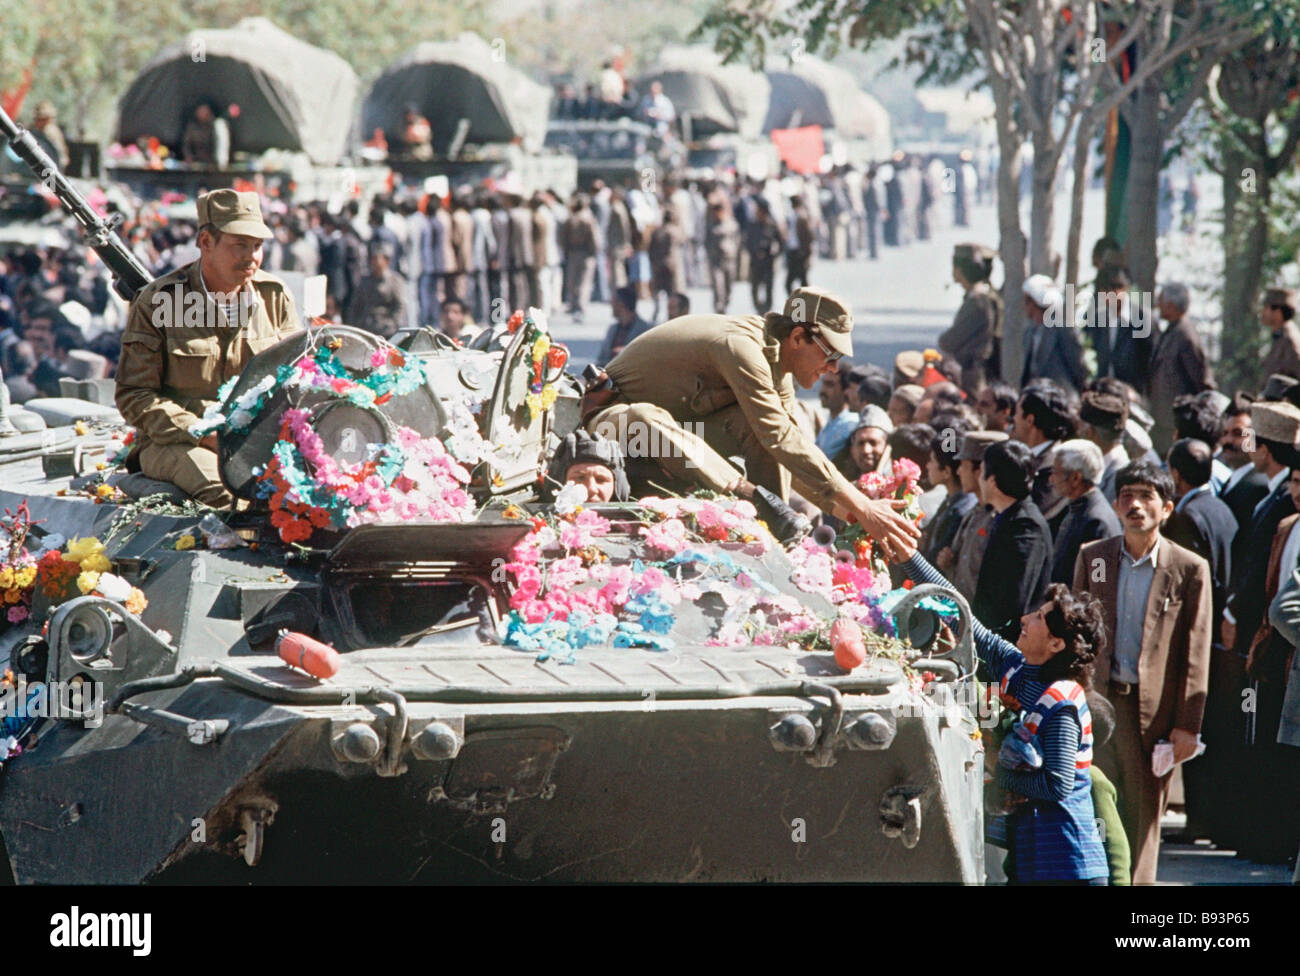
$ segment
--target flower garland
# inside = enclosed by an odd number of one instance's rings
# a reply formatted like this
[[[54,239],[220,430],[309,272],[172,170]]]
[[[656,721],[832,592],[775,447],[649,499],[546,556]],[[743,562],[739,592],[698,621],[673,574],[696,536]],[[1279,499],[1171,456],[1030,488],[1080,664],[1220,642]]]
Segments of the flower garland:
[[[365,461],[341,467],[325,450],[323,443],[310,425],[310,411],[289,408],[282,416],[280,439],[273,447],[271,459],[260,474],[259,497],[269,498],[272,524],[286,543],[306,541],[315,529],[340,529],[381,521],[465,521],[473,516],[474,504],[465,488],[471,477],[436,438],[423,438],[410,428],[398,427],[395,444],[370,445]]]
[[[551,341],[546,318],[540,310],[530,308],[527,314],[519,310],[514,311],[507,322],[507,331],[513,335],[521,328],[525,328],[525,340],[530,346],[530,368],[529,391],[526,397],[531,419],[536,420],[540,415],[554,406],[558,393],[555,383],[545,381],[546,372],[564,368],[570,355],[566,346]]]
[[[538,652],[540,661],[552,657],[572,663],[576,650],[594,643],[667,649],[674,645],[669,635],[676,621],[675,606],[717,594],[727,607],[719,628],[705,643],[716,646],[788,643],[804,639],[821,624],[799,601],[737,565],[728,549],[759,557],[767,552],[772,540],[748,501],[720,498],[643,498],[639,504],[656,523],[642,527],[641,537],[647,558],[611,567],[597,540],[609,531],[609,521],[575,503],[567,487],[558,493],[555,518],[533,517],[533,531],[515,547],[505,569],[515,582],[503,635],[504,644]],[[521,510],[508,508],[506,517],[525,517]]]
[[[0,596],[4,609],[4,618],[0,623],[17,624],[28,618],[37,574],[36,560],[24,546],[33,523],[25,500],[15,512],[5,508],[4,517],[0,521]]]
[[[322,390],[359,406],[383,405],[394,397],[406,395],[426,384],[427,378],[424,365],[418,357],[407,358],[400,350],[384,342],[371,354],[369,371],[355,376],[337,357],[342,340],[337,339],[317,346],[311,352],[265,376],[226,407],[238,377],[226,381],[218,391],[215,403],[206,409],[202,419],[190,428],[191,435],[198,438],[222,429],[242,433],[247,431],[276,389]]]
[[[51,549],[42,555],[37,564],[37,578],[40,591],[54,606],[80,595],[97,595],[120,603],[130,612],[138,616],[148,607],[148,601],[142,591],[111,572],[112,564],[106,553],[104,544],[96,537],[72,538],[63,550]]]
[[[609,522],[577,503],[584,494],[578,486],[566,486],[556,496],[555,517],[532,517],[533,531],[517,545],[505,567],[514,584],[502,642],[539,653],[539,659],[574,660],[574,651],[595,644],[668,648],[677,606],[716,595],[726,607],[715,631],[703,642],[709,646],[780,645],[829,650],[831,620],[823,619],[794,596],[736,565],[732,550],[761,558],[774,542],[750,502],[719,497],[643,498],[638,502],[647,523],[639,531],[644,556],[628,565],[610,565],[597,540],[609,531]],[[862,628],[875,653],[899,656],[891,611],[906,590],[892,588],[888,568],[859,527],[852,527],[829,545],[808,539],[789,552],[792,583],[803,592],[819,594]],[[900,459],[889,474],[867,475],[859,484],[872,497],[897,497],[906,501],[905,517],[919,517],[917,465]],[[528,517],[512,505],[506,517]],[[956,612],[944,605],[935,605],[941,614]]]

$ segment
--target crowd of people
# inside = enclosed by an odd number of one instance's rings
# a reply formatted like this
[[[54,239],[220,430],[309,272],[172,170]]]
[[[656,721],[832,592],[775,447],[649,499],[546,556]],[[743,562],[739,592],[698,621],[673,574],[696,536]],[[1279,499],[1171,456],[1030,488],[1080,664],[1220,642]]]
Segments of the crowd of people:
[[[735,285],[745,283],[755,313],[770,312],[780,269],[786,292],[809,282],[819,258],[876,258],[880,246],[905,246],[953,220],[960,226],[981,182],[965,162],[950,204],[944,204],[941,161],[912,158],[865,169],[845,165],[815,178],[788,172],[769,180],[666,181],[656,187],[610,186],[600,180],[567,198],[549,189],[526,193],[500,188],[457,186],[444,197],[403,186],[365,201],[353,199],[332,210],[322,201],[291,203],[267,200],[267,223],[275,236],[265,245],[264,269],[327,276],[327,318],[391,336],[401,329],[429,325],[464,343],[490,322],[504,320],[515,308],[563,309],[582,322],[594,301],[611,303],[614,319],[599,358],[605,363],[640,330],[691,310],[687,289],[709,287],[715,313],[740,312]],[[13,246],[0,254],[0,361],[13,401],[57,393],[59,376],[111,376],[126,311],[93,254],[77,243],[70,224],[68,247]],[[197,224],[155,204],[142,204],[121,226],[129,248],[158,277],[197,258]],[[215,118],[206,102],[196,112],[189,141],[206,152]],[[99,358],[68,365],[66,351],[88,349]]]
[[[1300,483],[1300,343],[1295,290],[1268,288],[1258,314],[1272,336],[1256,389],[1219,392],[1189,311],[1188,290],[1178,282],[1161,283],[1152,311],[1132,301],[1119,245],[1103,238],[1094,253],[1097,273],[1083,310],[1066,310],[1062,293],[1046,275],[1028,278],[1022,293],[1028,322],[1016,385],[1003,380],[998,341],[1004,299],[988,286],[993,254],[975,244],[957,247],[952,268],[967,297],[935,349],[900,354],[892,372],[842,359],[820,385],[819,447],[850,479],[887,469],[894,458],[909,458],[923,471],[922,576],[944,574],[992,636],[1015,644],[1040,608],[1062,605],[1063,593],[1096,603],[1098,624],[1085,682],[1094,716],[1104,707],[1114,731],[1108,744],[1097,738],[1097,762],[1117,794],[1134,883],[1155,881],[1161,817],[1168,801],[1173,764],[1183,762],[1188,839],[1204,838],[1256,861],[1279,863],[1295,859],[1300,841],[1300,751],[1300,666],[1296,657]]]
[[[1050,275],[1030,276],[1020,297],[1027,321],[1021,367],[1006,375],[1001,346],[1005,296],[991,286],[994,252],[975,243],[957,247],[952,268],[964,300],[934,349],[901,353],[889,370],[844,356],[852,317],[841,308],[817,334],[784,328],[781,350],[818,386],[822,412],[790,407],[821,457],[781,461],[796,474],[793,507],[814,523],[863,515],[854,495],[831,489],[802,498],[801,482],[847,486],[906,457],[922,471],[922,535],[904,570],[921,577],[942,574],[969,602],[990,655],[1065,639],[1092,716],[1114,729],[1107,741],[1097,736],[1095,789],[1113,791],[1130,863],[1111,880],[1155,881],[1160,831],[1174,764],[1185,762],[1186,831],[1263,862],[1294,859],[1300,839],[1294,808],[1300,797],[1300,668],[1292,662],[1300,625],[1297,518],[1300,483],[1300,295],[1286,287],[1266,290],[1258,315],[1273,337],[1254,389],[1219,392],[1181,283],[1163,281],[1150,304],[1136,300],[1118,242],[1102,239],[1093,251],[1094,278],[1074,309]],[[668,362],[690,343],[689,329],[758,319],[691,317],[687,287],[711,284],[714,314],[732,312],[734,281],[748,279],[754,312],[770,314],[776,263],[784,261],[786,290],[840,308],[808,284],[815,257],[861,256],[928,236],[941,216],[920,160],[911,164],[757,182],[663,183],[659,192],[599,183],[571,197],[462,186],[444,197],[399,191],[332,211],[319,202],[268,207],[262,269],[326,275],[329,318],[387,335],[426,324],[463,343],[518,308],[566,309],[580,320],[593,299],[611,301],[615,320],[597,357],[620,387],[652,405]],[[26,248],[5,252],[0,269],[0,364],[12,400],[58,394],[62,376],[112,376],[126,309],[112,292],[103,268],[85,248]],[[153,210],[125,226],[130,248],[158,276],[197,259],[196,224]],[[729,456],[719,456],[714,489],[763,488],[771,479],[732,470]],[[657,337],[656,369],[637,373],[620,353],[647,335]],[[1049,770],[1029,794],[1045,803],[1078,784]],[[951,212],[957,223],[976,190],[974,176]],[[759,351],[764,336],[726,325]],[[676,418],[642,413],[668,431]],[[784,519],[777,489],[768,512]],[[682,333],[680,351],[658,341]]]

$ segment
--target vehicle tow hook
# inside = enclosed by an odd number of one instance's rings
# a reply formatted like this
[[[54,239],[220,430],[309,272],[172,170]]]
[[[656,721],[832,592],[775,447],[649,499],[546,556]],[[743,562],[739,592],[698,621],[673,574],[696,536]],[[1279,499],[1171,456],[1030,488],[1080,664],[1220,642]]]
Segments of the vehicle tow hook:
[[[882,831],[886,837],[898,837],[906,849],[913,849],[919,841],[922,817],[921,804],[921,789],[906,786],[892,788],[882,797],[881,808]]]

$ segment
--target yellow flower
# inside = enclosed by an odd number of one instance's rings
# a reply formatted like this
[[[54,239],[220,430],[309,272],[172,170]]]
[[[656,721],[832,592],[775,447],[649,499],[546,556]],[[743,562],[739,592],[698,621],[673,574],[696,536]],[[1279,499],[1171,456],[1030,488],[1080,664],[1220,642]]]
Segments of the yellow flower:
[[[20,569],[14,576],[14,585],[21,589],[25,589],[34,585],[37,573],[36,566],[30,566]]]
[[[75,435],[84,436],[88,433],[88,428],[84,421],[77,420],[74,426]]]
[[[542,397],[538,394],[530,393],[525,397],[530,413],[530,419],[535,419],[543,412]]]
[[[544,333],[538,336],[534,342],[532,349],[532,358],[535,363],[544,360],[551,346],[551,341],[548,335]]]
[[[187,534],[178,538],[175,544],[176,551],[184,551],[194,548],[195,544],[195,538],[191,535]]]
[[[91,555],[103,553],[105,545],[96,538],[90,536],[83,538],[73,538],[68,544],[65,556],[70,561],[80,563]]]
[[[101,553],[97,553],[88,557],[80,562],[80,567],[82,571],[99,572],[106,572],[112,569],[112,563],[106,556]]]
[[[7,566],[0,570],[0,589],[8,589],[14,585],[14,570]]]
[[[96,489],[96,493],[99,498],[107,499],[112,497],[114,493],[114,489],[112,485],[106,484],[99,484]]]
[[[84,571],[77,577],[77,584],[78,588],[82,594],[88,594],[94,590],[98,584],[101,574],[98,572]]]
[[[541,405],[543,410],[548,410],[552,408],[557,398],[557,388],[552,384],[544,387],[541,396]]]

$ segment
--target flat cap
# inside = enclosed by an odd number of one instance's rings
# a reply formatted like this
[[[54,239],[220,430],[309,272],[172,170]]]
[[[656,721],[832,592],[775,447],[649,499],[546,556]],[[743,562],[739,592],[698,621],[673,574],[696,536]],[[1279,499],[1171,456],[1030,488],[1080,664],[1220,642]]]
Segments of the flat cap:
[[[860,411],[857,426],[854,430],[869,427],[875,427],[889,434],[894,432],[895,427],[887,412],[875,404],[869,404]]]
[[[1294,312],[1300,309],[1300,295],[1295,288],[1268,288],[1264,293],[1263,303],[1268,306],[1280,306],[1289,308]]]
[[[842,300],[823,289],[807,286],[796,289],[787,299],[784,310],[784,316],[797,324],[813,326],[827,345],[845,357],[852,357],[852,341],[853,317],[847,306]]]
[[[892,392],[891,398],[896,397],[906,403],[914,409],[919,405],[925,394],[924,388],[917,384],[906,383],[901,385],[896,386]]]
[[[1252,425],[1257,438],[1294,446],[1300,441],[1300,409],[1289,403],[1268,403],[1254,403],[1251,408]]]
[[[200,195],[197,200],[198,225],[211,224],[220,232],[266,239],[274,235],[263,221],[258,194],[254,192],[243,192],[222,188]]]
[[[1082,394],[1079,417],[1082,421],[1094,427],[1118,433],[1123,430],[1129,415],[1129,404],[1122,398],[1117,395],[1091,391]]]
[[[962,437],[961,443],[956,455],[957,460],[981,461],[985,451],[990,445],[1009,439],[1009,434],[1002,431],[974,430],[965,432]]]
[[[896,355],[894,366],[894,383],[897,388],[911,383],[919,378],[926,365],[924,354],[921,350],[904,350]]]
[[[1221,414],[1228,409],[1232,402],[1231,398],[1220,391],[1214,390],[1207,390],[1198,395],[1203,402],[1210,406],[1216,413]]]
[[[1283,399],[1288,391],[1300,383],[1296,378],[1282,374],[1275,373],[1270,375],[1260,396],[1261,400],[1272,401],[1278,401]]]

